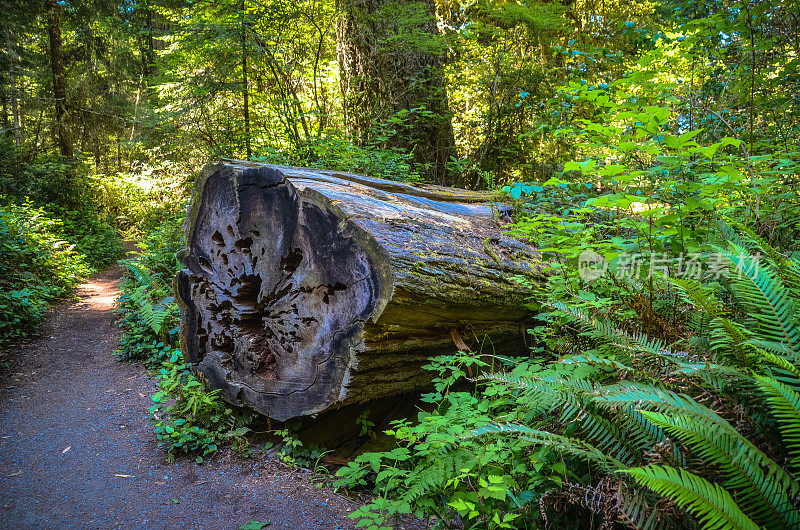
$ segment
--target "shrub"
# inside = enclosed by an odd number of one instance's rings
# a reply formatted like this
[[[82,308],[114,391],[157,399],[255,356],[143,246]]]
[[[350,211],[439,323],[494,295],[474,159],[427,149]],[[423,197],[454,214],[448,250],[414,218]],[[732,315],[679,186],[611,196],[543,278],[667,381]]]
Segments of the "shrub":
[[[18,150],[6,139],[0,139],[0,148],[4,151],[0,157],[0,194],[6,195],[5,202],[42,208],[47,216],[62,221],[51,228],[63,239],[69,242],[77,253],[82,255],[87,263],[94,268],[98,269],[111,263],[120,256],[122,249],[119,236],[110,218],[99,211],[87,166],[79,161],[65,161],[56,155],[27,156]]]
[[[180,350],[171,350],[169,358],[163,363],[158,376],[160,390],[153,395],[152,400],[156,403],[150,408],[151,418],[159,445],[165,445],[167,449],[167,460],[173,460],[178,453],[199,454],[195,460],[200,464],[204,457],[216,451],[221,443],[228,441],[236,442],[240,450],[247,450],[247,442],[244,436],[249,430],[248,426],[255,417],[255,413],[230,407],[220,398],[217,391],[208,391],[180,359]]]
[[[182,217],[175,211],[138,244],[139,255],[120,262],[127,271],[120,285],[121,293],[116,308],[121,315],[121,326],[124,332],[117,355],[121,360],[141,361],[146,364],[157,365],[169,359],[172,351],[177,347],[177,328],[179,317],[178,308],[173,297],[172,281],[180,266],[176,256],[179,249],[183,247]]]
[[[173,296],[172,281],[180,266],[176,254],[184,245],[181,207],[169,209],[169,215],[138,244],[139,254],[121,262],[126,270],[121,286],[117,309],[121,316],[123,335],[117,355],[120,360],[143,362],[147,366],[158,369],[159,391],[152,396],[154,403],[150,410],[155,433],[160,445],[166,446],[168,461],[180,454],[196,454],[198,463],[206,456],[216,451],[223,442],[234,442],[240,450],[247,450],[247,440],[243,437],[256,414],[227,405],[216,391],[208,391],[203,383],[181,359],[181,352],[177,349],[179,312]]]
[[[0,197],[0,287],[0,351],[12,342],[27,337],[43,317],[49,304],[75,286],[85,277],[91,273],[92,269],[85,258],[74,250],[74,246],[60,237],[62,220],[50,217],[43,209],[34,207],[29,203],[19,206],[5,202],[6,198]]]
[[[340,171],[361,173],[370,176],[392,180],[415,181],[421,180],[419,173],[413,170],[410,155],[394,150],[355,146],[345,139],[333,136],[313,138],[298,149],[283,149],[265,148],[256,159],[261,162],[284,165],[320,168]]]

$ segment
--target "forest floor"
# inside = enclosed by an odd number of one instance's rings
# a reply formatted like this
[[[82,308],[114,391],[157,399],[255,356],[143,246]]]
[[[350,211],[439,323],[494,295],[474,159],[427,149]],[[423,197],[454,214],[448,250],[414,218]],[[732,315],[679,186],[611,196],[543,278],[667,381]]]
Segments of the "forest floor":
[[[248,460],[231,454],[216,455],[199,466],[189,457],[165,464],[165,452],[157,447],[149,421],[150,397],[157,385],[140,365],[118,362],[113,355],[120,335],[112,311],[122,270],[115,265],[77,289],[78,301],[64,302],[53,310],[40,338],[13,351],[11,370],[0,376],[0,528],[190,528],[235,529],[253,519],[279,529],[352,528],[355,521],[345,517],[361,503],[333,492],[329,487],[315,488],[310,474],[267,459],[259,450]]]

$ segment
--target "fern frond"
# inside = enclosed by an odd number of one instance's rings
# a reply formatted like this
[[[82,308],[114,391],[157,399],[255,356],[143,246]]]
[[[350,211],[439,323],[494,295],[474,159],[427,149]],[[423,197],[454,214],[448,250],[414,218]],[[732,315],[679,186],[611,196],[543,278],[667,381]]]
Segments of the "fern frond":
[[[668,408],[673,408],[692,415],[709,420],[732,429],[728,423],[715,412],[686,395],[677,393],[650,385],[630,382],[621,382],[617,384],[605,386],[602,393],[594,399],[613,405],[634,404],[645,405],[649,408],[663,409]]]
[[[581,309],[557,301],[553,306],[584,326],[590,333],[593,338],[615,346],[621,351],[629,354],[636,353],[643,354],[655,357],[660,362],[671,362],[677,357],[666,344],[663,340],[648,337],[644,334],[630,334],[618,328],[605,320],[590,315]]]
[[[580,440],[528,427],[524,425],[512,423],[491,423],[472,430],[468,436],[475,437],[494,434],[516,434],[537,445],[550,447],[559,452],[573,455],[588,459],[595,463],[602,469],[607,472],[623,469],[629,467],[622,462],[612,457],[591,444]]]
[[[652,465],[646,467],[623,470],[621,472],[632,476],[636,482],[672,500],[684,509],[696,516],[705,530],[759,530],[758,526],[740,510],[729,493],[723,488],[689,472],[665,466]]]
[[[624,416],[622,421],[633,442],[643,452],[665,441],[666,437],[662,428],[648,420],[634,404],[629,404],[623,407]]]
[[[443,489],[448,480],[460,474],[462,469],[471,469],[476,463],[475,457],[465,450],[457,449],[450,451],[446,451],[439,454],[433,455],[433,461],[426,465],[416,469],[406,480],[407,489],[402,496],[403,500],[410,502],[438,489]]]
[[[800,368],[795,364],[791,362],[786,358],[764,350],[757,350],[763,359],[771,363],[792,374],[800,381]]]
[[[749,384],[752,386],[753,381],[752,376],[742,370],[728,366],[718,364],[706,363],[682,363],[677,365],[671,375],[683,375],[701,380],[709,387],[724,393],[729,390],[731,385],[736,385]]]
[[[175,315],[177,308],[173,297],[168,297],[155,304],[147,304],[142,306],[142,316],[145,323],[152,329],[154,333],[159,334],[163,329],[164,322],[169,318]]]
[[[710,322],[711,330],[711,336],[710,347],[711,351],[718,355],[730,360],[738,367],[743,368],[751,368],[755,366],[756,359],[752,347],[749,343],[752,337],[752,333],[745,326],[727,318],[717,317]]]
[[[675,288],[682,299],[696,308],[713,316],[718,316],[724,313],[724,307],[717,297],[714,288],[704,285],[697,281],[689,278],[680,278],[664,275],[663,278]]]
[[[581,353],[579,354],[566,355],[560,358],[558,362],[562,364],[586,364],[604,366],[624,372],[630,372],[634,371],[634,368],[607,357],[590,353]]]
[[[561,311],[573,320],[582,324],[586,327],[597,332],[595,336],[608,342],[611,342],[623,349],[628,350],[632,349],[629,343],[629,337],[623,332],[604,320],[590,315],[582,309],[560,302],[555,302],[552,307]]]
[[[787,259],[782,270],[782,277],[786,285],[796,294],[800,294],[800,263],[794,259]]]
[[[630,432],[622,428],[626,426],[624,421],[622,421],[614,415],[609,415],[607,411],[597,411],[595,407],[585,406],[577,410],[575,415],[580,421],[582,434],[597,447],[608,454],[613,455],[616,459],[631,465],[641,461],[643,450],[653,446],[642,442],[642,436],[633,437]]]
[[[619,506],[619,510],[624,517],[628,526],[640,530],[655,530],[665,527],[664,523],[660,519],[660,512],[657,506],[652,506],[642,490],[636,489],[632,495],[627,495],[620,499]]]
[[[537,377],[523,378],[512,374],[495,373],[484,374],[483,378],[505,382],[523,390],[527,394],[545,394],[549,396],[552,407],[561,410],[559,421],[566,423],[578,422],[583,433],[594,445],[614,456],[618,460],[631,464],[640,460],[643,447],[635,443],[635,439],[631,439],[626,432],[619,427],[613,413],[609,419],[608,411],[598,411],[593,402],[593,398],[600,390],[601,386],[585,379],[541,378]]]
[[[134,262],[130,261],[122,261],[121,264],[133,277],[138,284],[148,285],[154,280],[151,274],[148,270]]]
[[[742,247],[732,244],[732,248],[737,254],[722,249],[718,249],[728,260],[734,273],[730,283],[741,299],[748,307],[750,314],[757,324],[756,332],[761,340],[785,345],[796,355],[800,355],[800,316],[796,302],[770,267],[763,266],[757,258],[747,253]]]
[[[649,411],[642,411],[644,416],[683,443],[689,446],[708,463],[716,465],[725,479],[724,487],[739,494],[740,504],[747,513],[769,528],[779,529],[800,527],[800,515],[791,505],[791,498],[798,490],[798,483],[784,470],[735,430],[697,418],[680,414],[670,415]]]
[[[718,228],[724,239],[733,244],[745,249],[750,253],[763,254],[770,259],[769,265],[775,267],[779,267],[785,262],[786,258],[782,255],[765,240],[759,236],[748,227],[737,221],[730,219],[718,219],[717,224]]]
[[[774,378],[763,376],[755,376],[755,378],[766,395],[767,402],[780,425],[781,436],[788,450],[792,465],[796,470],[800,465],[800,393]]]

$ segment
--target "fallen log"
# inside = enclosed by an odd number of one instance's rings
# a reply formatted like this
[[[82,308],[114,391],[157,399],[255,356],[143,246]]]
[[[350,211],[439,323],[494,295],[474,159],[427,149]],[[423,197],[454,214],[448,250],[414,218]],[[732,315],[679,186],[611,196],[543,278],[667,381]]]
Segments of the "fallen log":
[[[523,353],[526,312],[524,302],[530,293],[513,276],[537,277],[538,253],[530,247],[504,235],[499,218],[507,214],[484,193],[417,184],[407,184],[336,172],[220,160],[208,165],[197,180],[185,227],[187,246],[180,257],[184,267],[175,282],[182,314],[181,345],[185,357],[228,402],[246,405],[277,421],[313,414],[339,406],[402,393],[429,382],[431,375],[420,368],[428,357],[470,347],[488,353]]]

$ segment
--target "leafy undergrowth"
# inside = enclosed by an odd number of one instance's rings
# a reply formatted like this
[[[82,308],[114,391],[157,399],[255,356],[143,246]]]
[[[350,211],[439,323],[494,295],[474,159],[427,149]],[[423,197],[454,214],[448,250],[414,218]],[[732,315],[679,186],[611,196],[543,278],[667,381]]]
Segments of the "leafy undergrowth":
[[[423,399],[436,407],[420,414],[416,421],[398,420],[386,433],[395,438],[397,446],[389,451],[363,454],[338,472],[338,487],[372,487],[377,498],[353,514],[364,528],[391,528],[399,515],[411,513],[436,522],[439,527],[492,528],[582,527],[681,528],[795,528],[799,526],[800,404],[800,261],[787,258],[741,225],[737,232],[721,222],[719,251],[726,264],[723,281],[654,277],[654,288],[678,305],[685,328],[681,336],[669,342],[646,334],[646,322],[619,320],[616,306],[626,300],[612,294],[589,310],[578,296],[570,303],[545,298],[544,324],[531,332],[540,339],[530,359],[470,354],[436,357],[427,368],[436,372],[435,390]],[[552,293],[569,292],[563,283],[560,289],[542,289]],[[564,276],[553,276],[550,284],[564,282]]]
[[[13,144],[0,140],[0,251],[0,352],[9,351],[10,345],[35,333],[50,304],[64,296],[83,279],[117,259],[122,252],[120,239],[115,229],[95,205],[84,168],[77,164],[63,162],[60,158],[43,156],[29,162],[21,162]]]
[[[417,181],[422,180],[421,176],[412,169],[412,157],[400,151],[370,147],[361,147],[354,145],[346,139],[334,136],[311,139],[299,147],[279,149],[264,147],[255,160],[266,163],[292,166],[321,168],[347,172],[354,172],[390,180]]]
[[[30,204],[19,206],[12,204],[0,205],[0,287],[0,351],[11,343],[29,335],[43,318],[50,303],[67,292],[93,271],[84,257],[75,251],[70,243],[61,238],[58,229],[61,221],[48,216],[42,209],[33,208]]]
[[[115,234],[109,236],[105,225],[96,220],[86,223],[63,221],[41,208],[34,207],[30,202],[17,205],[6,198],[0,196],[0,352],[8,349],[10,345],[35,333],[48,308],[52,303],[65,295],[87,277],[118,255],[119,242]],[[83,252],[86,245],[92,245],[98,237],[107,243],[104,247],[88,253]]]
[[[377,497],[352,515],[363,528],[392,528],[400,515],[412,513],[442,528],[800,528],[800,270],[800,200],[796,185],[800,156],[796,145],[772,145],[767,153],[751,157],[740,139],[688,130],[676,106],[676,87],[657,78],[659,65],[667,65],[663,50],[654,50],[631,71],[603,87],[574,80],[560,90],[560,97],[580,118],[556,134],[573,138],[581,156],[545,182],[511,184],[505,189],[517,220],[510,231],[543,252],[545,278],[518,280],[529,286],[537,322],[528,330],[533,347],[509,358],[483,353],[434,357],[429,368],[437,374],[435,391],[424,398],[435,407],[412,420],[398,420],[387,433],[397,441],[392,450],[363,454],[338,472],[339,487],[370,487]],[[666,43],[667,48],[688,46],[680,39]]]
[[[184,246],[182,226],[183,214],[181,208],[173,208],[165,220],[148,233],[137,246],[139,250],[136,256],[120,262],[125,269],[117,310],[121,317],[120,324],[124,334],[116,354],[120,360],[139,362],[154,370],[159,383],[159,390],[151,397],[154,403],[150,410],[154,430],[160,445],[166,448],[168,461],[182,454],[195,456],[198,463],[227,443],[232,443],[236,449],[245,454],[249,452],[246,434],[255,417],[254,413],[227,405],[219,396],[217,391],[209,391],[183,361],[178,345],[179,310],[173,296],[172,280],[180,266],[175,253]]]
[[[229,406],[218,395],[218,391],[209,391],[202,382],[197,379],[182,360],[179,350],[173,349],[169,359],[163,362],[157,376],[160,390],[151,397],[155,404],[150,408],[155,433],[160,445],[164,445],[167,450],[167,458],[169,462],[179,454],[187,454],[196,455],[196,462],[201,463],[204,457],[216,452],[223,443],[230,442],[240,454],[249,455],[249,443],[245,436],[250,430],[249,426],[255,417],[255,413]]]

